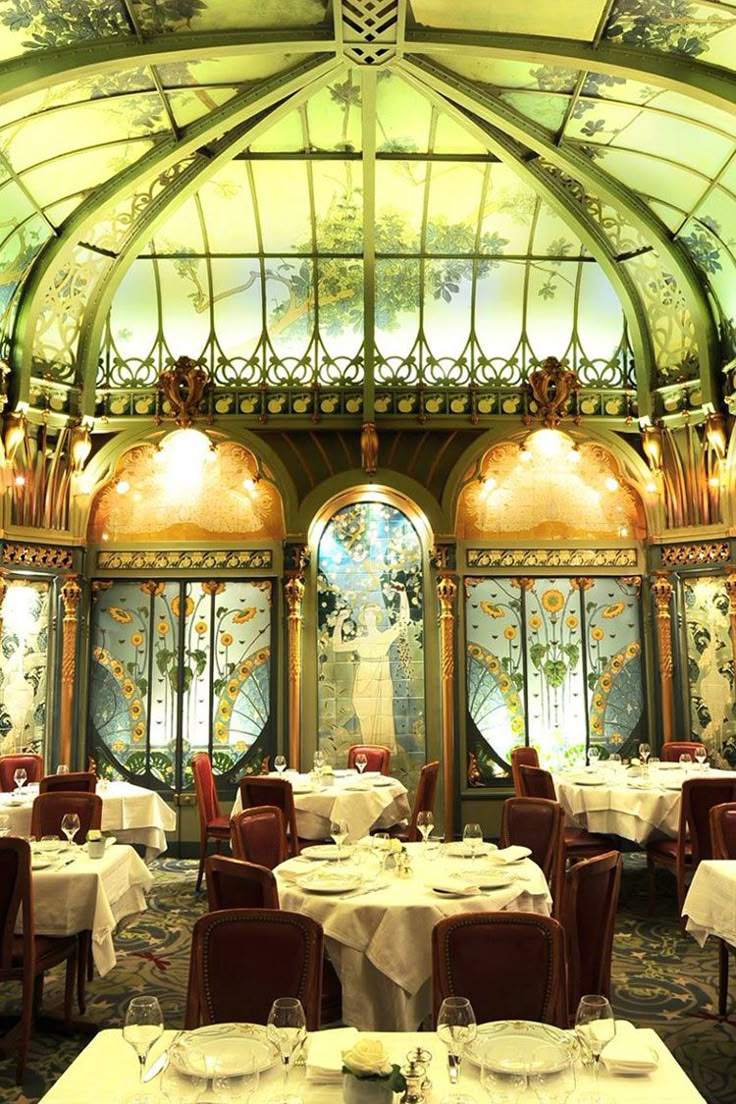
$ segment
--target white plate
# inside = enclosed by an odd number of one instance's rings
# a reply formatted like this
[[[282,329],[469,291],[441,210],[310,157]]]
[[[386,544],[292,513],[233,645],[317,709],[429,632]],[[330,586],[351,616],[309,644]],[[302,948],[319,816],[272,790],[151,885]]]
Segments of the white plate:
[[[106,848],[113,846],[117,842],[116,837],[112,836],[104,837],[105,843]]]
[[[25,800],[17,798],[11,798],[3,802],[3,806],[4,805],[11,807],[20,807],[28,803]]]
[[[49,868],[52,864],[51,860],[45,857],[32,855],[31,866],[31,870],[41,870]]]
[[[379,776],[373,780],[373,785],[377,787],[385,787],[391,785],[393,780],[386,776]]]
[[[478,886],[483,891],[495,890],[505,888],[514,883],[515,879],[507,875],[500,874],[496,876],[482,875],[478,880]]]
[[[296,885],[301,889],[307,892],[321,894],[337,894],[348,893],[361,887],[363,883],[360,876],[353,874],[345,874],[320,871],[296,879]]]
[[[194,1076],[205,1077],[211,1070],[210,1061],[216,1062],[216,1072],[222,1075],[236,1076],[255,1068],[260,1072],[269,1069],[278,1063],[279,1057],[275,1046],[268,1040],[266,1028],[260,1025],[232,1023],[207,1026],[185,1033],[170,1050],[170,1062],[177,1070]]]
[[[531,849],[520,845],[513,845],[518,853],[515,857],[507,858],[498,851],[493,851],[485,858],[493,865],[504,867],[514,866],[525,862],[532,854]]]
[[[578,775],[571,778],[570,780],[573,784],[581,786],[600,786],[605,784],[603,778],[592,776],[582,776]]]
[[[475,851],[471,850],[470,846],[463,842],[459,841],[447,845],[446,852],[448,856],[468,859],[474,855],[479,857],[490,855],[496,849],[494,845],[485,842],[475,846]]]
[[[475,897],[479,895],[479,889],[475,888],[471,890],[464,890],[460,889],[456,890],[451,890],[440,887],[432,887],[432,892],[436,893],[438,896],[453,899]]]
[[[320,845],[304,847],[299,857],[317,861],[338,861],[342,859],[347,859],[352,853],[354,845],[350,844],[344,844],[338,853],[338,846],[326,844]]]
[[[509,1051],[516,1046],[522,1046],[517,1040],[523,1040],[523,1068],[528,1069],[530,1055],[533,1055],[533,1048],[529,1044],[536,1041],[564,1045],[569,1048],[572,1058],[578,1054],[579,1046],[574,1034],[554,1026],[528,1021],[499,1021],[478,1026],[476,1038],[465,1046],[464,1055],[474,1065],[478,1066],[482,1065],[481,1055],[484,1047],[488,1042],[502,1038],[509,1041]]]
[[[294,795],[305,795],[313,792],[313,788],[310,784],[298,783],[292,783],[292,790]]]

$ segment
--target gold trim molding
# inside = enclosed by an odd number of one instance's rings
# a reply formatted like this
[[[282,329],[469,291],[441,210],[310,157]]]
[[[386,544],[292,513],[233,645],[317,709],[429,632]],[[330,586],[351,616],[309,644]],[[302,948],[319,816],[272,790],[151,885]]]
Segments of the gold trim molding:
[[[638,566],[638,554],[636,548],[586,548],[556,547],[552,548],[520,549],[496,548],[485,549],[467,548],[466,565],[473,568],[629,568]]]
[[[700,565],[727,562],[730,558],[730,541],[717,541],[713,542],[685,543],[663,546],[661,550],[661,562],[663,566],[670,567]]]
[[[24,567],[61,569],[68,570],[74,566],[73,550],[64,547],[8,542],[3,545],[2,556],[2,563],[10,565]]]
[[[144,570],[148,571],[169,570],[269,569],[273,567],[273,554],[270,549],[214,550],[205,549],[199,550],[166,551],[162,550],[140,550],[102,551],[98,552],[96,565],[98,570]]]

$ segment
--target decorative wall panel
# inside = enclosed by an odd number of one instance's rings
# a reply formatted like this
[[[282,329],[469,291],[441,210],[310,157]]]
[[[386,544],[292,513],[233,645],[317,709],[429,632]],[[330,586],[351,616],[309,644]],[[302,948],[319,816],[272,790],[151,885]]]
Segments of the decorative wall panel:
[[[724,748],[736,760],[736,745],[729,750],[728,744],[736,738],[736,715],[733,702],[734,671],[733,654],[729,632],[729,601],[723,576],[689,577],[683,580],[683,605],[687,638],[687,667],[690,707],[690,727],[693,737],[702,740],[712,752],[719,756]]]
[[[0,755],[25,750],[45,754],[48,644],[49,640],[50,586],[48,582],[15,581],[10,581],[2,608],[3,629],[0,644]]]

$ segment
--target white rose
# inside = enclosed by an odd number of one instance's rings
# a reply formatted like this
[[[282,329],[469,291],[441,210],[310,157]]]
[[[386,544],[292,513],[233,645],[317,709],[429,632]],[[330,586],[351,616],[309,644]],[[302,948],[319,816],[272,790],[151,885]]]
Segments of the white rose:
[[[343,1064],[352,1072],[357,1075],[366,1075],[389,1076],[392,1071],[392,1064],[386,1054],[383,1043],[378,1039],[364,1038],[358,1040],[351,1049],[343,1052]]]
[[[399,853],[403,851],[403,846],[402,842],[398,839],[394,838],[390,838],[387,842],[387,850],[391,853]]]
[[[633,767],[637,767],[641,765],[640,762],[639,758],[634,757],[630,761],[630,765]]]

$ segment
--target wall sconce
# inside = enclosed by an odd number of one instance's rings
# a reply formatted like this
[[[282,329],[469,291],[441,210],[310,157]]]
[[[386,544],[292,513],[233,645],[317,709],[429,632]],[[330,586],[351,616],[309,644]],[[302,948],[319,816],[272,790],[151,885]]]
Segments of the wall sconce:
[[[642,446],[649,463],[650,469],[653,473],[657,473],[661,472],[663,464],[663,437],[661,429],[653,425],[650,424],[641,426],[642,440]]]
[[[92,445],[90,430],[86,425],[79,425],[71,429],[70,447],[71,465],[72,474],[79,475],[82,471],[91,451]]]
[[[725,414],[713,412],[708,415],[705,424],[705,435],[708,446],[715,454],[719,460],[725,459],[726,454],[727,440]]]
[[[16,452],[25,439],[26,429],[25,415],[22,409],[6,414],[4,420],[3,441],[5,453],[5,461],[7,465],[12,465]]]

